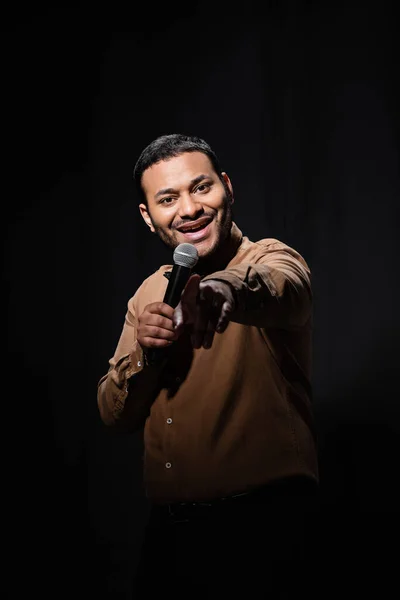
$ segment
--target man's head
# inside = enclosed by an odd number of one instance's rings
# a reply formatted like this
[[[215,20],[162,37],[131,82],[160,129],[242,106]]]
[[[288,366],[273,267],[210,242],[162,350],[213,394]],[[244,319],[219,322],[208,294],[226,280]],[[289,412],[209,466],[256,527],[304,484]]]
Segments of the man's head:
[[[217,157],[208,144],[203,139],[177,134],[160,136],[143,150],[134,168],[134,178],[141,201],[139,206],[142,217],[153,233],[157,233],[162,241],[172,249],[181,243],[186,242],[194,244],[198,251],[200,259],[209,258],[228,240],[231,231],[233,194],[232,186],[227,174],[221,171]]]

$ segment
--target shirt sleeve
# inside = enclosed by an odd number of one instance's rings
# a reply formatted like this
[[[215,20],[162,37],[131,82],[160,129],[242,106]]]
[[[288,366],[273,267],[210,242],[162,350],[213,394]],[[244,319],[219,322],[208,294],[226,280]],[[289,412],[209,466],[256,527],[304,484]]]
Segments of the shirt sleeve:
[[[106,425],[119,425],[124,429],[131,431],[139,429],[143,426],[148,415],[152,404],[158,391],[157,367],[144,367],[144,353],[137,339],[137,322],[135,304],[136,295],[129,300],[122,331],[114,355],[109,361],[109,370],[100,380],[98,384],[97,401],[101,418]]]
[[[297,251],[278,241],[268,242],[263,240],[255,244],[255,251],[245,256],[243,262],[212,274],[205,277],[203,281],[211,279],[226,282],[232,287],[236,300],[236,310],[230,319],[235,322],[262,327],[270,327],[292,329],[303,327],[309,320],[311,316],[312,306],[311,272],[305,260]]]

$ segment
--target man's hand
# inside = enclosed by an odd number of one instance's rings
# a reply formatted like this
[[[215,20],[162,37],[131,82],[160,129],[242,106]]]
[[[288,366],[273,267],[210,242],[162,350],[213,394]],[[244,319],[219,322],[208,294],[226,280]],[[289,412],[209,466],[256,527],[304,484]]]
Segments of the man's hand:
[[[232,289],[229,284],[216,280],[201,281],[200,275],[192,275],[189,279],[182,294],[180,302],[176,308],[173,317],[176,332],[180,335],[184,327],[188,325],[192,326],[191,339],[193,348],[211,348],[215,332],[221,333],[225,331],[235,307],[235,301]]]
[[[138,319],[138,327],[137,340],[143,349],[152,348],[164,348],[171,345],[179,336],[179,332],[174,330],[173,317],[174,313],[174,309],[170,306],[163,302],[155,302],[146,306],[143,312]]]

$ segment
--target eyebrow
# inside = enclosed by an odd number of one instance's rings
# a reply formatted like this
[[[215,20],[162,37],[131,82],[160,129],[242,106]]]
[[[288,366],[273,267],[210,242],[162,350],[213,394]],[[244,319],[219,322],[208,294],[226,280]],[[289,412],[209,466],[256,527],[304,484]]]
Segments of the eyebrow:
[[[210,176],[205,174],[201,174],[196,177],[190,181],[190,186],[191,188],[202,181],[203,180],[207,178],[210,178]],[[161,196],[165,194],[169,194],[177,191],[173,188],[165,188],[160,190],[155,194],[154,198],[156,199]]]

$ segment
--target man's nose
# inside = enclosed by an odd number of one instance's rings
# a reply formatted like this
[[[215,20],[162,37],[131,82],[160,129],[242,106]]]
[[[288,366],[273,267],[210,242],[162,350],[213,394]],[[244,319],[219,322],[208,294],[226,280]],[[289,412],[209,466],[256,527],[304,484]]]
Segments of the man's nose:
[[[179,204],[179,216],[182,218],[190,218],[192,219],[198,215],[202,210],[202,206],[200,202],[193,198],[191,194],[186,194],[181,196]]]

